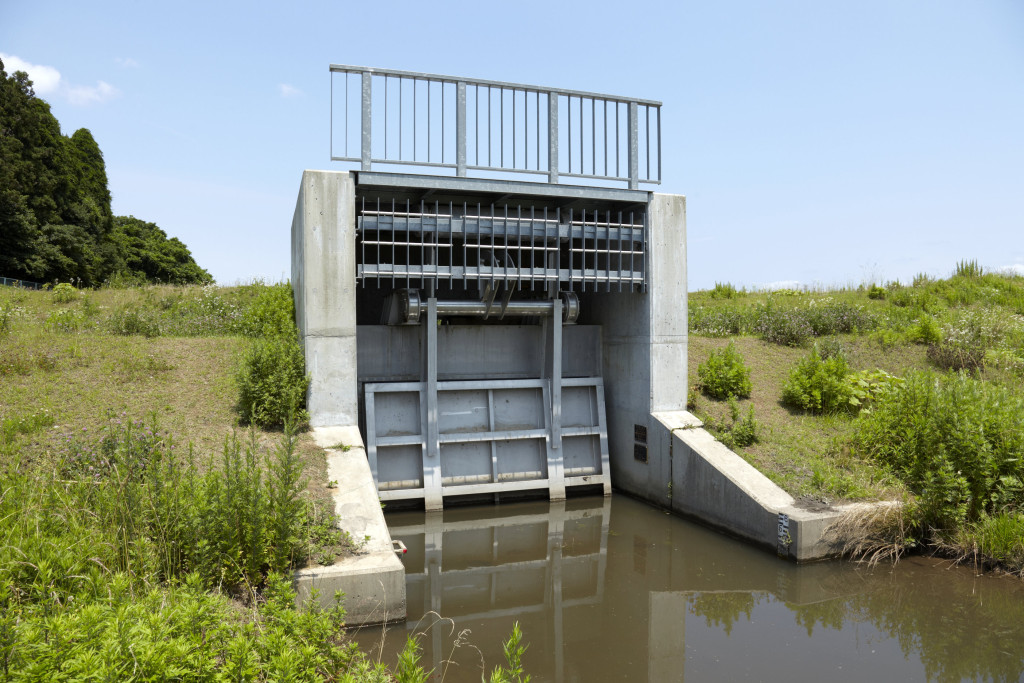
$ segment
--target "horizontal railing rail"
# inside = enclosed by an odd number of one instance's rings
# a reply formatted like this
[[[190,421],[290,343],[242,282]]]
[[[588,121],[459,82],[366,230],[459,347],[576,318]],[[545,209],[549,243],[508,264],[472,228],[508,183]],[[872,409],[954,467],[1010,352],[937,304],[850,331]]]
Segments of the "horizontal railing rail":
[[[639,183],[661,183],[661,102],[572,90],[413,72],[331,64],[331,160],[357,162],[364,171],[372,170],[374,163],[449,168],[460,178],[471,172],[508,172],[544,175],[550,183],[558,183],[561,176],[591,180],[626,182],[630,189],[638,189]]]
[[[13,286],[36,290],[41,289],[45,286],[41,283],[35,282],[14,278],[0,277],[0,286]]]

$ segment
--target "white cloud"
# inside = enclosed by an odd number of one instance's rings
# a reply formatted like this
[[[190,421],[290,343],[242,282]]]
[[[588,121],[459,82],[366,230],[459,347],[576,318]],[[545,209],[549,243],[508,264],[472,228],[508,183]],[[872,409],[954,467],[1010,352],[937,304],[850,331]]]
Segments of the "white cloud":
[[[291,85],[282,83],[278,85],[279,89],[280,95],[285,98],[297,97],[303,94],[301,90]]]
[[[52,67],[32,64],[12,55],[0,53],[6,72],[10,75],[17,71],[23,71],[27,73],[32,81],[35,92],[39,95],[46,95],[57,92],[61,85],[61,76],[58,70]]]
[[[125,68],[139,68],[140,66],[139,62],[132,58],[126,58],[116,57],[115,62],[119,65]]]
[[[119,95],[119,91],[114,87],[103,81],[98,81],[95,86],[70,86],[66,88],[65,94],[67,98],[72,104],[80,106],[105,102],[110,99]]]
[[[105,102],[120,94],[117,88],[103,81],[99,81],[93,86],[73,85],[63,78],[58,70],[49,66],[32,64],[16,56],[0,53],[6,71],[10,74],[16,71],[25,71],[33,82],[33,89],[38,96],[56,96],[64,98],[74,105],[81,106]]]

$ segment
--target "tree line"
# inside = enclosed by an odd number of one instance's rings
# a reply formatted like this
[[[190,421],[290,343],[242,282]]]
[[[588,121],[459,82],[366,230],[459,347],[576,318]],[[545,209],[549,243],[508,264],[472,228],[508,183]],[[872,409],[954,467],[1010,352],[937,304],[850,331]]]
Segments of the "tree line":
[[[156,224],[128,216],[113,216],[103,154],[89,129],[80,129],[65,137],[48,103],[36,96],[29,75],[18,70],[9,76],[0,60],[0,275],[39,282],[74,281],[84,286],[97,286],[107,282],[210,283],[213,276],[197,265],[186,245],[176,238],[169,238]]]

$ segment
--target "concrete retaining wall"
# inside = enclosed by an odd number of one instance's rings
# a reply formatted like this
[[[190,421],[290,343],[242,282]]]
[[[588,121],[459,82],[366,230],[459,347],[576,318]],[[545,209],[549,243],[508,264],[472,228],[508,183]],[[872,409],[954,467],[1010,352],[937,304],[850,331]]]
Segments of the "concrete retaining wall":
[[[687,411],[665,411],[651,414],[669,440],[670,483],[669,494],[663,499],[647,499],[735,536],[774,551],[781,556],[800,562],[822,559],[840,554],[841,539],[826,537],[826,530],[842,516],[888,503],[859,503],[813,510],[800,506],[795,499],[703,429],[700,421]]]
[[[325,607],[332,605],[336,591],[345,593],[346,624],[350,626],[402,621],[406,618],[406,589],[404,565],[394,551],[390,534],[384,518],[358,428],[354,427],[314,428],[314,436],[318,444],[327,450],[328,478],[334,485],[335,511],[354,540],[362,546],[356,555],[345,558],[331,566],[307,568],[294,573],[298,607],[307,604],[315,589],[319,603]]]

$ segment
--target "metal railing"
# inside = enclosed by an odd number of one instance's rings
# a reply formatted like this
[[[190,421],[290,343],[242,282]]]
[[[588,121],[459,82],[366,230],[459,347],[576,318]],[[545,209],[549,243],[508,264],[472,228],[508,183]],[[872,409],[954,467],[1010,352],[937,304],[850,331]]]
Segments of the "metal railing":
[[[626,182],[630,189],[638,189],[639,183],[661,184],[661,103],[655,101],[528,85],[344,65],[331,65],[331,160],[358,162],[362,170],[371,171],[373,163],[453,168],[457,177],[466,177],[469,171],[520,173],[546,175],[549,183],[558,183],[561,176],[594,180]]]
[[[0,277],[0,286],[13,286],[36,290],[42,289],[44,285],[41,283],[18,279],[4,277]]]

